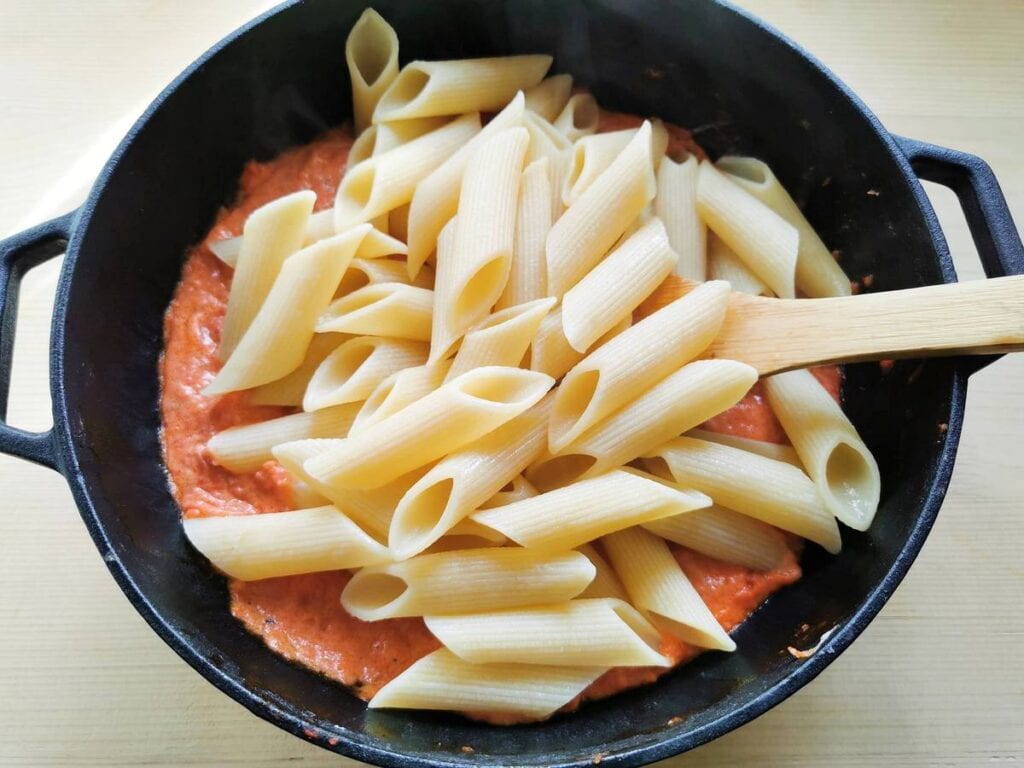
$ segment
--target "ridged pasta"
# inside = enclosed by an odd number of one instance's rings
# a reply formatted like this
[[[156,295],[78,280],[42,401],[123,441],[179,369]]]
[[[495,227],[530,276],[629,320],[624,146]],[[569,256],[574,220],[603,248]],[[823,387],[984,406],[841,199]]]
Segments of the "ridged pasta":
[[[435,364],[410,367],[394,373],[382,381],[365,400],[355,419],[350,432],[354,434],[398,411],[440,387],[443,384],[452,361],[442,361]]]
[[[557,302],[554,297],[539,299],[498,311],[467,332],[455,356],[447,377],[449,380],[474,368],[492,365],[518,367],[531,343],[543,319]]]
[[[722,444],[761,455],[765,457],[790,464],[798,468],[803,469],[799,456],[792,446],[769,442],[701,429],[689,430],[686,436],[701,440]]]
[[[766,283],[751,271],[729,246],[713,232],[708,231],[706,238],[707,260],[707,275],[709,279],[727,281],[734,291],[756,296],[766,295],[771,297],[772,293]]]
[[[406,266],[403,262],[397,260],[376,258],[368,259],[354,258],[342,278],[335,292],[335,298],[340,298],[367,286],[385,283],[400,283],[412,285],[419,288],[432,289],[435,276],[430,268],[424,268],[414,281],[409,279]]]
[[[517,208],[515,234],[509,276],[504,290],[496,305],[498,310],[543,298],[547,295],[546,286],[545,241],[552,224],[551,186],[550,159],[543,157],[529,164],[521,176]]]
[[[558,74],[546,78],[536,85],[524,90],[526,108],[549,121],[555,120],[562,111],[570,98],[573,80],[572,76],[567,74]]]
[[[625,601],[629,600],[624,588],[611,566],[597,549],[593,542],[577,547],[577,551],[585,555],[595,568],[595,575],[593,579],[579,597],[583,599],[612,598]],[[696,512],[689,512],[677,517],[685,517]]]
[[[556,379],[560,378],[587,355],[572,348],[564,333],[562,312],[559,306],[544,317],[532,342],[528,355],[528,362],[531,369],[551,376]],[[598,340],[588,352],[598,348],[631,326],[632,317],[625,317],[614,327]]]
[[[343,343],[355,337],[346,334],[328,333],[315,335],[309,345],[302,363],[294,371],[279,379],[249,390],[247,394],[250,403],[262,405],[301,406],[310,378],[326,357],[334,351]]]
[[[599,121],[600,110],[594,97],[588,93],[580,93],[571,96],[563,109],[552,122],[555,128],[573,142],[582,137],[595,133]]]
[[[303,408],[307,411],[314,411],[325,407],[364,400],[386,378],[397,371],[426,363],[427,349],[425,344],[412,341],[371,337],[359,337],[345,342],[323,360],[311,377],[303,399]]]
[[[693,281],[704,281],[707,275],[706,228],[697,211],[697,184],[699,165],[697,158],[691,155],[681,163],[666,157],[659,166],[657,174],[657,194],[654,202],[656,215],[664,221],[670,244],[679,257],[675,273]]]
[[[317,332],[338,332],[356,335],[375,336],[430,342],[435,298],[435,291],[400,283],[380,283],[368,285],[340,298],[332,303],[322,312],[316,324]]]
[[[351,30],[346,41],[345,53],[352,89],[353,110],[355,130],[359,133],[369,126],[378,101],[397,76],[399,40],[394,30],[373,8],[367,8]]]

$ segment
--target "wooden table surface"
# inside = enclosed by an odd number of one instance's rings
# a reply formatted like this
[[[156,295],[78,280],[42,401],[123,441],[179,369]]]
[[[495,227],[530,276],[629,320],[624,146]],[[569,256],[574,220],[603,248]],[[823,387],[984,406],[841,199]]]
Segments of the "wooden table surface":
[[[959,459],[941,516],[911,574],[863,637],[812,684],[762,718],[704,748],[668,762],[674,766],[975,766],[1024,762],[1024,570],[1019,553],[1024,542],[1024,453],[1024,356],[1003,359],[973,378]],[[261,721],[206,683],[156,637],[126,601],[101,563],[60,477],[44,469],[0,456],[0,764],[7,766],[223,766],[338,765],[344,762]],[[265,0],[92,0],[4,0],[0,5],[0,231],[7,234],[72,206],[134,114],[185,65],[232,28],[269,5]],[[993,165],[1018,220],[1024,222],[1024,2],[1016,0],[746,0],[744,4],[808,47],[861,95],[892,131],[980,154]],[[12,422],[29,429],[49,425],[45,349],[56,264],[31,273],[24,287],[11,408]],[[929,187],[964,280],[982,275],[951,192]]]

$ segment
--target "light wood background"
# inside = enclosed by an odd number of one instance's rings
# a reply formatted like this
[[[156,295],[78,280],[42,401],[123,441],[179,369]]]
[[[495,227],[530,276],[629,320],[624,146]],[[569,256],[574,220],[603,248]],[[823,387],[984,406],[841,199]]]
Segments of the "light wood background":
[[[866,633],[816,681],[762,718],[704,748],[669,762],[675,766],[971,766],[1012,764],[1024,759],[1024,567],[1019,556],[1024,540],[1024,458],[1019,447],[1024,425],[1024,356],[1004,359],[973,378],[958,465],[943,511],[922,555],[899,591]],[[121,594],[100,561],[59,476],[22,462],[0,457],[0,764],[7,766],[338,766],[342,761],[263,722],[208,685],[155,637]],[[131,118],[155,92],[208,46],[269,3],[264,0],[91,0],[1,0],[0,5],[0,233],[8,233],[71,207]],[[1010,0],[747,0],[743,3],[812,50],[860,94],[892,131],[981,154],[996,169],[1018,220],[1024,222],[1024,48],[1024,1]],[[11,421],[33,429],[48,425],[45,348],[56,267],[50,264],[33,273],[24,288]],[[930,188],[964,279],[981,276],[972,247],[951,193]]]

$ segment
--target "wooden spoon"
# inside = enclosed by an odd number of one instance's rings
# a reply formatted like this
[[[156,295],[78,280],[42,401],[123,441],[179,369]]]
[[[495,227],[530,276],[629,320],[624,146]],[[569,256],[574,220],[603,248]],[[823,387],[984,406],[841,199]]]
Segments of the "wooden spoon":
[[[794,300],[760,297],[732,292],[723,328],[703,357],[732,359],[750,364],[762,375],[823,364],[899,358],[1001,353],[1024,350],[1024,275],[835,298]],[[637,309],[637,317],[645,316],[690,291],[698,284],[672,275]]]

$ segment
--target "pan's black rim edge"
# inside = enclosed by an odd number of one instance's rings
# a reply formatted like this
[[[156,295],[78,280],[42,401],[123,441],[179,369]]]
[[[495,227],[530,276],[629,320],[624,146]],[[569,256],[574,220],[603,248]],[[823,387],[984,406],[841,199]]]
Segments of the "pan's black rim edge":
[[[335,725],[306,721],[249,690],[194,649],[187,639],[160,616],[129,573],[109,540],[86,491],[71,433],[64,384],[63,351],[71,280],[80,244],[79,225],[90,220],[102,190],[126,151],[154,113],[176,89],[221,50],[265,20],[305,0],[288,0],[247,22],[206,51],[165,88],[130,129],[100,173],[86,203],[80,209],[57,290],[51,333],[50,361],[55,443],[68,483],[85,524],[111,574],[132,605],[156,633],[173,650],[208,681],[261,718],[297,736],[333,752],[389,768],[454,768],[482,764],[469,755],[447,760],[396,751],[360,733]],[[613,744],[602,745],[602,764],[624,768],[642,765],[680,754],[710,741],[750,721],[784,700],[815,678],[859,636],[892,595],[920,551],[937,517],[952,473],[965,410],[968,374],[963,366],[954,369],[947,433],[936,464],[934,481],[907,540],[889,572],[850,618],[797,670],[747,704],[694,731],[674,736],[669,734],[650,744],[651,736],[632,737]],[[804,58],[819,75],[827,79],[866,120],[888,150],[908,182],[930,231],[944,282],[957,281],[952,260],[930,201],[898,144],[873,113],[837,76],[808,51],[767,23],[725,0],[713,0]],[[592,763],[592,754],[560,762],[545,763],[552,768],[584,768]]]

